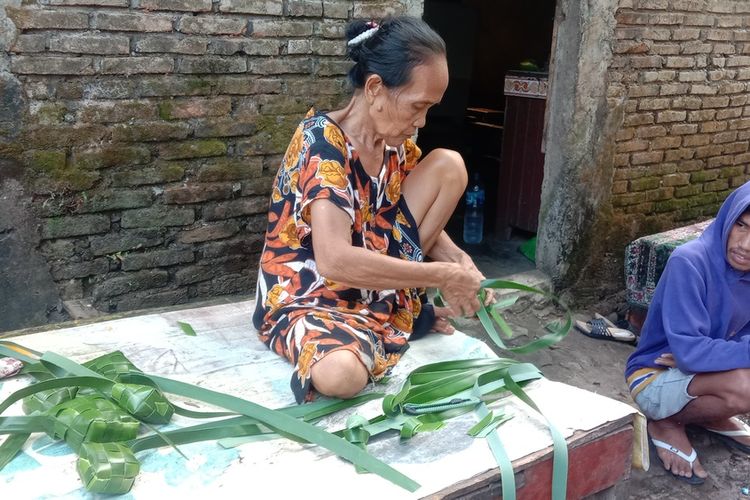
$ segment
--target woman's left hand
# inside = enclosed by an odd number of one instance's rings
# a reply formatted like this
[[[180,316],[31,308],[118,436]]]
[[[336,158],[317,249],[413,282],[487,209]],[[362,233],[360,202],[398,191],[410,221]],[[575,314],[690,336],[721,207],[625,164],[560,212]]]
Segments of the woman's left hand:
[[[434,306],[435,321],[432,327],[432,331],[446,335],[452,335],[455,331],[455,329],[448,319],[451,315],[451,310],[447,307]]]

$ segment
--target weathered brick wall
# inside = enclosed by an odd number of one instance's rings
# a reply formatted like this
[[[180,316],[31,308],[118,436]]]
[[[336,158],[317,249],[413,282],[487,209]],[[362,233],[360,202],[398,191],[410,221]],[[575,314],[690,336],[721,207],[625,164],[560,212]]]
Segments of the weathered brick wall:
[[[309,107],[330,108],[346,99],[343,29],[351,17],[379,17],[389,12],[421,13],[421,1],[265,0],[27,0],[5,8],[6,19],[0,18],[11,34],[0,67],[1,106],[0,129],[0,161],[21,166],[22,178],[40,226],[41,243],[38,249],[46,258],[63,299],[89,298],[102,311],[118,311],[184,302],[197,298],[252,291],[265,227],[268,189],[295,125]]]
[[[750,178],[750,93],[750,2],[743,0],[620,0],[616,20],[613,63],[610,72],[609,98],[624,102],[624,122],[616,137],[614,181],[612,188],[612,204],[615,215],[638,236],[713,215],[729,192]]]

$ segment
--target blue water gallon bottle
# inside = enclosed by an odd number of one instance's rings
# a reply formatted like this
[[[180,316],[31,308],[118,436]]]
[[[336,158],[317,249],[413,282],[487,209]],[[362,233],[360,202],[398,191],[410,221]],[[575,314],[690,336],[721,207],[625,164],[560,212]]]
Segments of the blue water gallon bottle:
[[[485,193],[484,188],[478,173],[474,173],[472,181],[467,190],[465,198],[465,208],[463,232],[463,239],[466,244],[478,244],[482,242],[483,234],[483,209],[485,198]]]

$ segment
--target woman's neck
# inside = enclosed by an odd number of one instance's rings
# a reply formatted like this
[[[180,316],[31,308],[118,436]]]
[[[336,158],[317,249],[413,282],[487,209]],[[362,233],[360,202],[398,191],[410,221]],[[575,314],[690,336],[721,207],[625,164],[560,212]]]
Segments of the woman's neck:
[[[371,155],[375,153],[381,153],[384,149],[385,144],[383,138],[378,136],[374,129],[371,117],[369,115],[369,105],[361,94],[357,93],[352,98],[346,107],[327,114],[339,124],[357,151],[362,155]]]

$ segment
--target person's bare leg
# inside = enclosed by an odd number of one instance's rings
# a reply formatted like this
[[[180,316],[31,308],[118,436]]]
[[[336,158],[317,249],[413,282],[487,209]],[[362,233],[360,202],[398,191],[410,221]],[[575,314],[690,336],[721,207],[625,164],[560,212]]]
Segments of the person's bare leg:
[[[311,369],[311,378],[312,384],[318,392],[327,396],[345,399],[353,397],[363,390],[369,379],[369,372],[357,356],[352,351],[341,349],[329,353],[314,364]]]
[[[410,211],[417,222],[422,250],[425,255],[429,252],[450,218],[463,194],[468,181],[468,177],[463,159],[458,152],[445,149],[436,149],[427,154],[408,175],[402,186],[402,192]]]
[[[695,424],[718,430],[736,430],[740,428],[739,423],[730,419],[737,415],[750,412],[750,370],[740,369],[730,371],[700,374],[696,375],[688,386],[688,393],[696,398],[688,403],[680,412],[666,419],[649,422],[648,429],[651,437],[669,443],[688,454],[692,447],[685,432],[685,424]],[[689,477],[691,473],[689,464],[676,455],[666,450],[657,447],[657,452],[667,469],[677,474]],[[693,470],[697,476],[703,477],[707,475],[700,462],[696,460]],[[750,445],[750,438],[737,437],[738,442]]]

